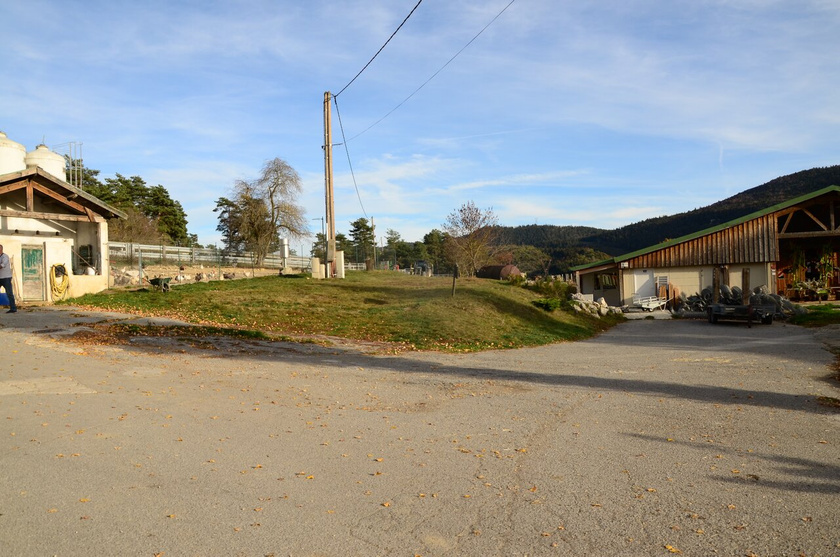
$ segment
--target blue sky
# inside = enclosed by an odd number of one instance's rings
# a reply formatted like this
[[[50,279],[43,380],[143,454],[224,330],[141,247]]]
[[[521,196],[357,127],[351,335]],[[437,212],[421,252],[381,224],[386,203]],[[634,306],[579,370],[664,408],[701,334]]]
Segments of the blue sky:
[[[787,173],[840,163],[840,4],[834,0],[602,1],[518,0],[437,76],[385,120],[347,143],[364,210],[357,198],[343,146],[334,151],[337,230],[346,233],[351,220],[372,215],[380,237],[391,227],[408,240],[419,240],[465,201],[495,211],[502,225],[543,224],[612,227],[704,206]],[[190,230],[204,243],[217,242],[215,200],[228,193],[235,180],[255,178],[265,160],[281,156],[301,174],[305,192],[300,200],[311,220],[324,215],[322,95],[340,91],[375,53],[414,6],[417,0],[97,1],[4,0],[0,5],[0,130],[28,148],[82,141],[85,163],[105,177],[140,175],[149,185],[162,184],[187,210]],[[426,0],[368,69],[337,98],[346,136],[354,137],[402,102],[491,21],[511,0]],[[333,108],[334,142],[341,142],[337,116]],[[308,250],[309,241],[294,240],[291,246]],[[310,220],[313,231],[320,231],[320,221]]]

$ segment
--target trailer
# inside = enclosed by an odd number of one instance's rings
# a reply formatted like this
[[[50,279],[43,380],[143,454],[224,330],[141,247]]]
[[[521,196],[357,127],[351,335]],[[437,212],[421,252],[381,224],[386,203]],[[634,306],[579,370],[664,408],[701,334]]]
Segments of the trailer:
[[[637,297],[633,298],[633,305],[636,307],[641,307],[645,311],[649,311],[651,312],[657,309],[664,309],[668,301],[667,298],[665,298],[654,296],[648,296],[646,297]]]
[[[738,305],[722,304],[718,303],[709,305],[707,310],[708,314],[708,319],[710,323],[716,323],[721,320],[735,320],[746,321],[750,328],[753,321],[767,324],[772,324],[776,310],[776,305]]]

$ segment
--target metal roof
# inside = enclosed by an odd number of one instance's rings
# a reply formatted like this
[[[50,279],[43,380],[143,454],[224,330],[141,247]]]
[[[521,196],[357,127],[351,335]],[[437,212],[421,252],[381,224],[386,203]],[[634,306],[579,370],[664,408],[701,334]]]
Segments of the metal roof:
[[[712,227],[674,239],[670,239],[655,245],[608,259],[576,266],[569,268],[573,271],[579,271],[595,267],[612,265],[695,239],[747,222],[751,220],[777,212],[832,192],[840,192],[840,186],[833,185],[797,197]]]

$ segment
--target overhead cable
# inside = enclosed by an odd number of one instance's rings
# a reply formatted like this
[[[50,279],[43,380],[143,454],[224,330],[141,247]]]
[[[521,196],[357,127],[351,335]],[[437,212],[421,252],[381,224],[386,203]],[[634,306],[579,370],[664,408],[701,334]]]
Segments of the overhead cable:
[[[423,1],[419,0],[411,11],[383,45],[361,70],[337,93],[333,96],[337,97],[355,81],[367,68],[380,53],[407,21]]]
[[[339,124],[342,136],[343,145],[345,149],[352,179],[362,211],[366,218],[368,218],[362,202],[360,194],[355,177],[345,135],[336,97],[333,97],[335,103]]]
[[[357,138],[371,129],[380,123],[403,105],[440,73],[467,48],[492,24],[516,1],[512,0],[488,23],[465,45],[440,68],[435,72],[406,98],[378,120],[366,128],[361,132],[350,138],[350,141]]]

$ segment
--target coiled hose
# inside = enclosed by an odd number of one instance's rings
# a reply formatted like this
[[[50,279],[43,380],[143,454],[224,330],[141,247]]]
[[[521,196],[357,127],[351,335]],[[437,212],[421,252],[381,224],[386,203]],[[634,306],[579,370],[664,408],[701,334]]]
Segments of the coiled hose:
[[[56,264],[51,266],[50,275],[50,283],[52,291],[52,299],[55,301],[63,300],[67,296],[69,289],[69,277],[63,264]]]

